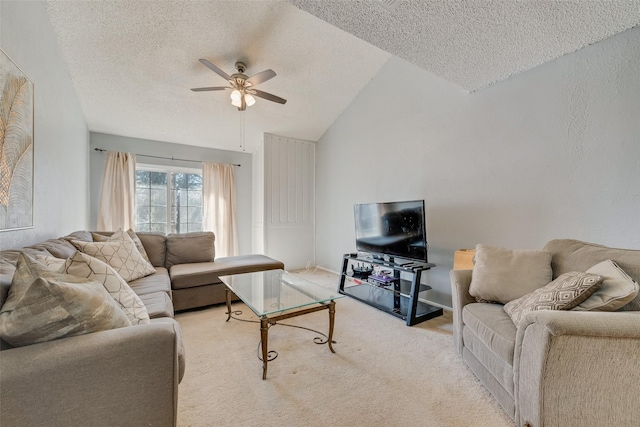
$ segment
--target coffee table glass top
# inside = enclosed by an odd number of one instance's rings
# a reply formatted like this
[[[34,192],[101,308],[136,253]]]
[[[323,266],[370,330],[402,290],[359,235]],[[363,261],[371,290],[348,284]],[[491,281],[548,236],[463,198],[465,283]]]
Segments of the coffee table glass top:
[[[271,314],[319,303],[323,303],[345,297],[336,290],[323,287],[283,270],[269,270],[260,272],[221,276],[220,279],[258,316],[266,316]]]

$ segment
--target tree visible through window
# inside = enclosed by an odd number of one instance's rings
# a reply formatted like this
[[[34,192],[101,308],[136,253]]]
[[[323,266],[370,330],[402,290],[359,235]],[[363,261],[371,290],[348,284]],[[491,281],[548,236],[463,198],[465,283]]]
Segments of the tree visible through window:
[[[136,230],[167,233],[183,233],[197,231],[202,231],[202,175],[198,173],[193,173],[173,171],[159,171],[139,169],[136,172]]]

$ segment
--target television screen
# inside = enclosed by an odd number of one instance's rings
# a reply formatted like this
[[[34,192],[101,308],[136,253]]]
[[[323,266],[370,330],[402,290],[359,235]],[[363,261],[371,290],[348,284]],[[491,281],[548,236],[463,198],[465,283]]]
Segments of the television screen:
[[[356,248],[360,251],[428,262],[424,204],[424,200],[412,201],[359,204],[354,205],[356,240]]]

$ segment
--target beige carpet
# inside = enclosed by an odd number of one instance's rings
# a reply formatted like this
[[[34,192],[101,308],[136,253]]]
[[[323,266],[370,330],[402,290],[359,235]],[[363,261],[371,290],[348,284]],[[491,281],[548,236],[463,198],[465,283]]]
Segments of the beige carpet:
[[[269,364],[267,380],[263,381],[261,363],[256,356],[259,339],[259,324],[232,320],[226,324],[225,306],[177,314],[176,318],[182,326],[187,360],[186,374],[179,388],[178,426],[258,425],[263,426],[472,426],[513,427],[513,423],[453,351],[451,313],[410,328],[401,320],[345,296],[336,302],[335,355],[326,346],[313,344],[314,332],[274,325],[269,332],[269,348],[278,352],[280,356]],[[326,331],[328,327],[328,312],[322,311],[284,321],[289,323]],[[337,287],[337,275],[319,271],[299,274],[323,286]],[[234,310],[243,310],[242,317],[255,319],[253,313],[241,303],[233,303]]]

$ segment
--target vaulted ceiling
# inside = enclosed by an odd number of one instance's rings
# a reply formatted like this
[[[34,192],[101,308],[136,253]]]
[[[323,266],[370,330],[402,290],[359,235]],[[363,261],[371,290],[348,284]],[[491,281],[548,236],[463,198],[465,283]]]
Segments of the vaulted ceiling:
[[[48,11],[89,127],[91,131],[198,146],[252,152],[265,133],[317,141],[393,54],[470,92],[482,88],[640,24],[640,0],[537,1],[493,0],[381,0],[197,1],[46,1]],[[257,88],[288,100],[284,105],[260,99],[243,113],[232,107],[228,91],[194,92],[189,88],[226,85],[225,80],[200,63],[199,58],[207,59],[230,75],[237,60],[246,63],[248,76],[272,68],[278,75]],[[406,88],[421,82],[406,82],[398,75],[398,86]]]

